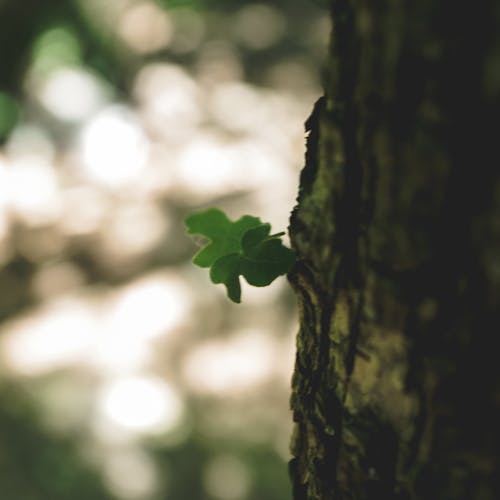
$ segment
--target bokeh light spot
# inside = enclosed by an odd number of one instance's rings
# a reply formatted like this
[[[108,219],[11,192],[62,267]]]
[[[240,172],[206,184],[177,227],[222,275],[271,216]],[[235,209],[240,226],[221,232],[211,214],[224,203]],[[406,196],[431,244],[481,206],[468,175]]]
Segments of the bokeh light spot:
[[[176,8],[169,13],[175,27],[173,37],[169,47],[174,53],[183,54],[191,52],[198,48],[204,37],[206,29],[205,28],[204,18],[200,14],[193,10],[188,8]]]
[[[170,142],[177,143],[191,136],[195,128],[202,120],[200,97],[198,85],[181,67],[171,64],[152,64],[144,67],[139,73],[136,80],[134,92],[143,110],[147,124],[157,135]]]
[[[125,42],[131,49],[140,54],[145,54],[156,51],[168,45],[173,35],[173,25],[167,13],[157,5],[152,2],[144,1],[132,5],[131,7],[124,12],[120,20],[118,29],[121,36]]]
[[[125,204],[117,209],[108,222],[103,228],[101,234],[103,249],[105,252],[118,257],[132,255],[142,255],[153,249],[163,238],[168,228],[168,221],[166,216],[156,204],[146,200],[142,200],[138,202]]]
[[[24,123],[17,126],[12,132],[9,137],[5,149],[10,160],[30,160],[37,163],[45,162],[49,163],[53,161],[55,154],[55,146],[52,139],[45,129],[37,125],[29,123]]]
[[[32,57],[34,66],[33,71],[37,74],[46,74],[54,69],[62,66],[78,64],[81,58],[81,48],[77,37],[71,29],[65,26],[58,26],[47,30],[38,37],[32,49]]]
[[[39,269],[33,278],[32,287],[35,296],[42,300],[49,298],[53,298],[75,290],[83,286],[85,282],[85,278],[81,269],[75,265],[69,262],[60,262],[56,263],[47,263]]]
[[[157,489],[159,481],[157,468],[151,457],[139,449],[133,448],[131,449],[117,450],[110,454],[106,459],[104,463],[104,476],[106,484],[111,491],[120,498],[126,500],[143,500],[152,498]]]
[[[264,4],[253,4],[242,7],[235,16],[233,27],[233,34],[248,48],[254,50],[261,50],[266,49],[277,43],[285,33],[286,27],[285,19],[282,13],[274,7]]]
[[[113,106],[106,108],[93,118],[84,128],[81,139],[82,158],[85,173],[94,181],[105,186],[117,188],[132,183],[137,180],[145,167],[148,153],[148,142],[134,114],[124,106]]]
[[[102,81],[94,74],[82,68],[74,67],[65,67],[56,70],[49,74],[37,91],[40,101],[48,111],[61,120],[73,121],[77,122],[85,119],[102,107],[106,100],[107,89]]]
[[[236,457],[231,455],[219,455],[212,459],[206,467],[204,472],[203,481],[205,488],[210,495],[221,500],[237,500],[245,497],[249,490],[251,483],[248,469],[244,463]]]
[[[38,375],[79,362],[84,358],[92,344],[96,328],[90,310],[83,304],[74,299],[65,299],[48,304],[40,309],[24,317],[5,324],[0,331],[0,353],[6,367],[12,372],[25,375]]]
[[[213,394],[223,396],[235,394],[247,389],[251,389],[265,381],[273,372],[275,346],[272,337],[257,331],[246,331],[226,340],[220,339],[207,341],[199,344],[187,355],[183,365],[183,373],[186,381],[193,392],[204,394]]]
[[[186,318],[189,308],[189,301],[190,297],[187,289],[183,282],[177,277],[168,273],[158,273],[145,276],[133,282],[121,291],[114,302],[110,310],[109,323],[110,328],[120,334],[123,339],[131,336],[143,339],[153,339],[163,335],[171,334]]]
[[[102,416],[115,425],[131,433],[161,433],[170,431],[177,425],[182,417],[184,410],[183,402],[175,390],[163,380],[156,377],[143,375],[115,379],[106,383],[99,393],[98,400],[99,410]]]
[[[33,159],[28,159],[10,163],[8,167],[8,178],[9,202],[14,214],[30,226],[39,226],[55,222],[61,213],[61,204],[59,180],[53,166]]]

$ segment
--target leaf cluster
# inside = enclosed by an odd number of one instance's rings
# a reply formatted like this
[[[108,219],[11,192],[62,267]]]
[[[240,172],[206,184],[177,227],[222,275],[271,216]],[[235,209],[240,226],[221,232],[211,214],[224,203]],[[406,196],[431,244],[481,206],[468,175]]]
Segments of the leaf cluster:
[[[270,224],[264,223],[257,217],[245,215],[233,222],[221,210],[212,208],[189,215],[185,221],[188,234],[205,236],[210,241],[193,257],[193,262],[200,267],[210,268],[210,277],[213,283],[222,283],[226,286],[228,297],[238,304],[241,300],[241,288],[239,276],[243,276],[250,285],[260,287],[268,285],[279,276],[288,273],[295,261],[295,255],[292,250],[284,246],[280,238],[285,233],[270,234],[271,228]]]

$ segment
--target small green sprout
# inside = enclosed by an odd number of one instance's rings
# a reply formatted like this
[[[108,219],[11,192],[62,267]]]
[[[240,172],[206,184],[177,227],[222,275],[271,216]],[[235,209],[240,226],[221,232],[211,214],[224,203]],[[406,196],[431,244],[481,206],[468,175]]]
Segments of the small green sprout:
[[[224,212],[215,208],[205,210],[190,214],[185,220],[188,234],[197,234],[207,237],[210,241],[194,256],[193,261],[197,266],[210,268],[210,277],[213,283],[223,283],[227,289],[227,295],[234,302],[239,303],[241,299],[241,289],[239,275],[243,276],[249,284],[258,287],[267,286],[279,276],[288,273],[295,261],[295,255],[292,250],[284,246],[280,238],[284,233],[270,234],[271,226],[267,223],[263,223],[259,218],[247,215],[243,216],[235,222],[231,221]]]

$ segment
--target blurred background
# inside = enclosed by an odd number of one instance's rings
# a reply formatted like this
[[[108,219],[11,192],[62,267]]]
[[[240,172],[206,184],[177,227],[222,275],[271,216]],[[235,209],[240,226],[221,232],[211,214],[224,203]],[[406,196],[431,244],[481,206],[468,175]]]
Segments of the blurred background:
[[[217,205],[234,219],[247,212],[272,223],[274,232],[285,230],[295,200],[304,152],[303,124],[321,92],[320,72],[330,28],[326,10],[308,0],[278,0],[261,3],[239,0],[0,0],[0,500],[202,500],[278,500],[291,498],[286,466],[291,428],[288,400],[297,325],[295,302],[284,277],[261,289],[244,286],[241,306],[229,303],[222,285],[211,285],[207,271],[190,264],[197,245],[184,234],[183,218],[193,210]]]

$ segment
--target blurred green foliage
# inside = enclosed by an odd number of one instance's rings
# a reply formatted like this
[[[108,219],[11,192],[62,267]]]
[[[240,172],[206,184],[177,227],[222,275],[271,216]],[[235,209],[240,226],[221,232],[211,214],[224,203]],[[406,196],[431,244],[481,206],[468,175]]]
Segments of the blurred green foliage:
[[[7,383],[0,383],[0,499],[5,500],[69,500],[109,500],[113,498],[105,491],[99,472],[88,465],[79,455],[78,449],[73,439],[58,437],[48,434],[39,423],[37,411],[29,399],[19,388]]]
[[[18,106],[16,100],[9,94],[4,92],[0,92],[0,142],[3,137],[6,137],[16,124],[18,117]]]

